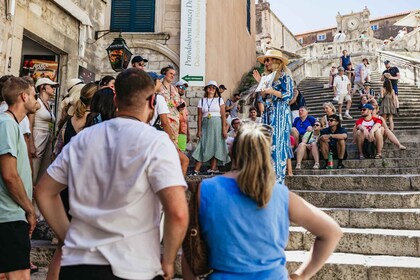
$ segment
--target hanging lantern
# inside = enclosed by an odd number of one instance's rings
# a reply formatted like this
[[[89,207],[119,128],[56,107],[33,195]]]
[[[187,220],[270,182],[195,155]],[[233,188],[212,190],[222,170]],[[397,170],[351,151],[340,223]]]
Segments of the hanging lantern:
[[[114,71],[119,72],[127,68],[131,59],[132,54],[128,47],[127,46],[125,40],[120,36],[119,38],[115,38],[111,45],[106,49],[108,54],[108,56],[111,66]]]

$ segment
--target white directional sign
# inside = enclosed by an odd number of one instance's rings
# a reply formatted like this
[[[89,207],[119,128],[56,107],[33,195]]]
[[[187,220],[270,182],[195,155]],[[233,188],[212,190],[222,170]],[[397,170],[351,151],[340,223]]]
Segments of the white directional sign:
[[[181,0],[181,20],[180,43],[180,79],[184,80],[189,83],[190,86],[205,86],[205,59],[206,37],[206,0]]]

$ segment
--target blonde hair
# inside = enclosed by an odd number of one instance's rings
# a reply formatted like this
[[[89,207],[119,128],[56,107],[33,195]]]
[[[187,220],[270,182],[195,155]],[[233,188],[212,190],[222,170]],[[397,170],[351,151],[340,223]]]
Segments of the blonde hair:
[[[90,102],[97,90],[97,86],[96,83],[91,83],[87,84],[81,89],[80,96],[75,105],[75,114],[76,118],[82,118],[88,110],[89,106],[90,106]]]
[[[272,144],[272,128],[266,125],[258,124],[247,122],[242,124],[233,143],[231,152],[232,158],[232,168],[238,172],[237,181],[240,191],[256,202],[259,207],[265,207],[270,200],[276,177],[271,160]]]
[[[284,62],[282,60],[278,59],[272,58],[272,68],[273,72],[276,71],[277,71],[275,76],[274,81],[277,81],[279,78],[282,72],[283,72],[291,76],[291,72]]]
[[[327,107],[331,108],[334,114],[336,113],[336,109],[334,105],[330,102],[327,102],[323,103],[323,108]]]

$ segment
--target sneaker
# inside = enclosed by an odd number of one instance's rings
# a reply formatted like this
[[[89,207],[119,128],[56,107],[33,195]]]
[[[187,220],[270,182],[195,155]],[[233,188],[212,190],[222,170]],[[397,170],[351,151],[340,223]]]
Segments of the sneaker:
[[[353,119],[352,116],[347,113],[344,115],[344,118],[349,119]]]
[[[337,165],[337,169],[343,169],[346,167],[342,164],[344,163],[340,163]]]
[[[339,117],[342,122],[343,119],[342,114],[339,114]]]
[[[191,174],[191,176],[198,176],[199,175],[199,171],[194,170]]]
[[[295,169],[296,170],[300,170],[301,168],[301,163],[297,163]]]
[[[320,166],[319,162],[316,162],[313,167],[313,169],[319,169],[320,167]]]

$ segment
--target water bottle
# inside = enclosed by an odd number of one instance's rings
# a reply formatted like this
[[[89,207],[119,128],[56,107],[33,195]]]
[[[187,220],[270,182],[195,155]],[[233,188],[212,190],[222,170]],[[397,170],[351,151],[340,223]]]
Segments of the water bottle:
[[[333,155],[332,151],[329,151],[328,156],[327,169],[333,169]]]

